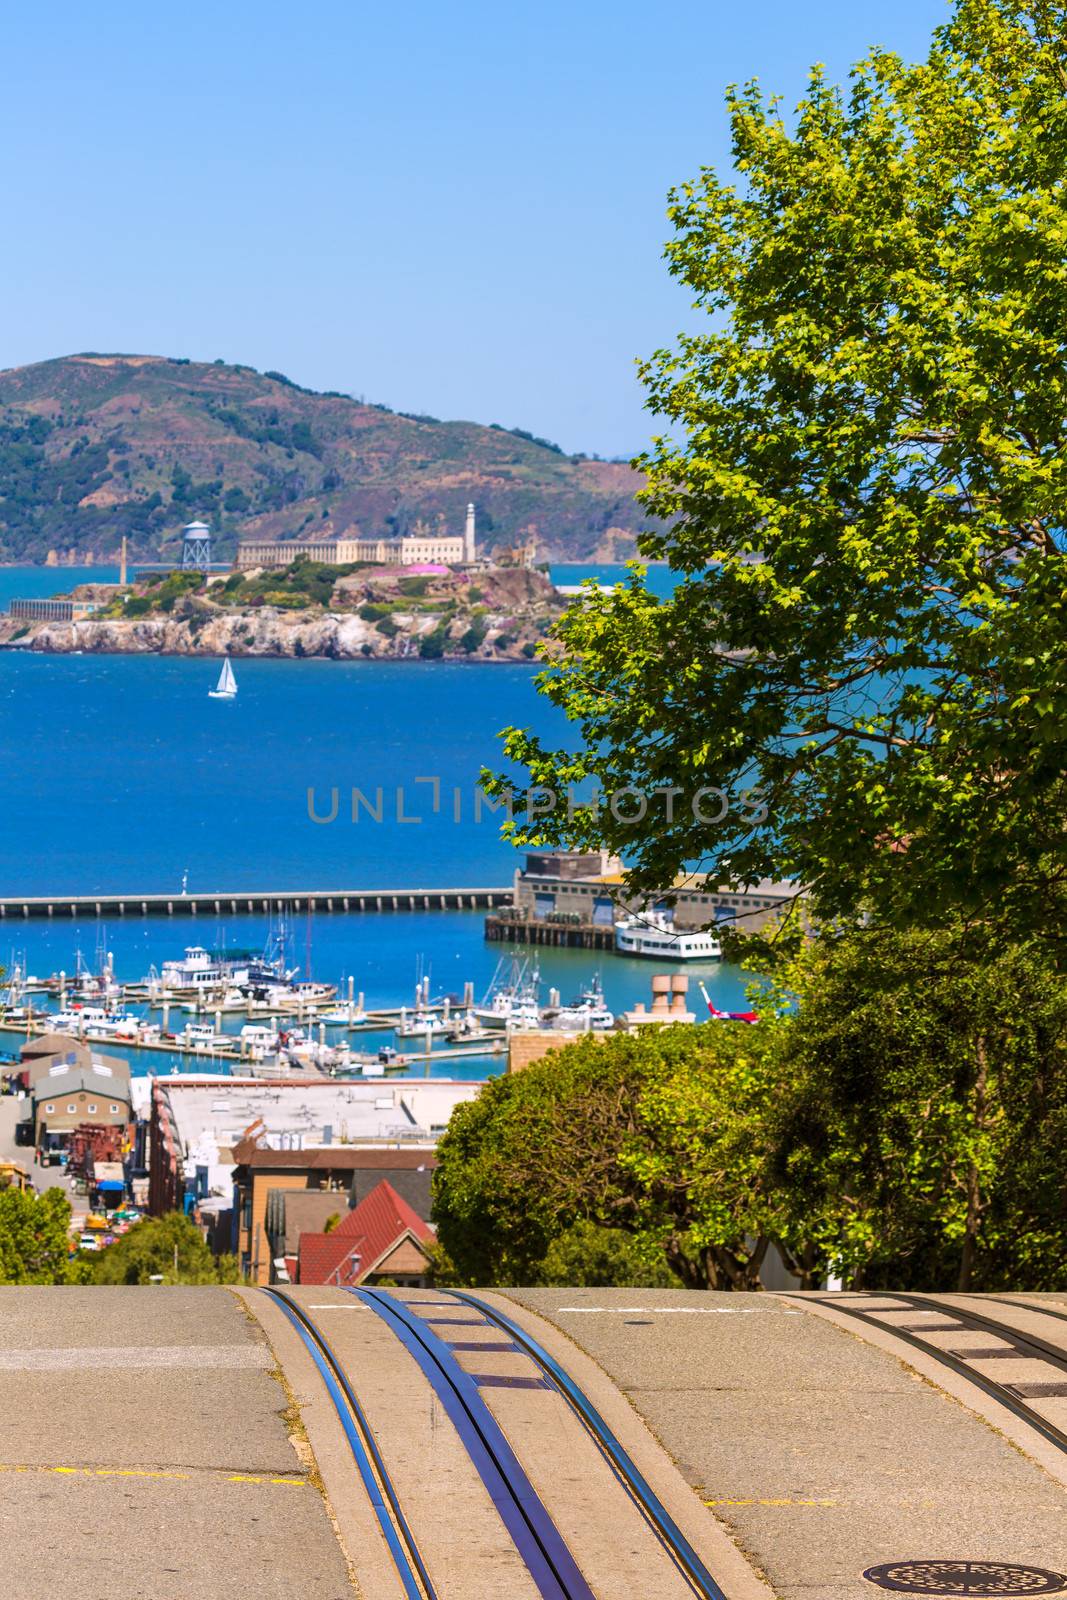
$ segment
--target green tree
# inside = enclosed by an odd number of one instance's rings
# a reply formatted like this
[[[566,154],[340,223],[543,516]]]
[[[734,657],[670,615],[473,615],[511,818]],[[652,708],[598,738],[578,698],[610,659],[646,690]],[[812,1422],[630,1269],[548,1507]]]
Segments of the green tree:
[[[99,1254],[93,1262],[94,1281],[101,1284],[148,1284],[154,1276],[161,1276],[165,1284],[209,1284],[236,1281],[236,1268],[232,1257],[215,1258],[195,1224],[180,1212],[172,1212],[161,1217],[143,1220]]]
[[[507,743],[534,783],[554,789],[593,778],[603,792],[676,790],[671,821],[662,795],[635,826],[602,809],[570,822],[564,806],[516,836],[627,850],[633,887],[660,891],[687,865],[713,882],[751,883],[767,875],[805,883],[823,917],[852,917],[868,906],[901,925],[937,924],[949,908],[1015,932],[1035,928],[1062,947],[1067,680],[1063,641],[1067,619],[1067,226],[1062,199],[1067,143],[1067,7],[1052,0],[960,0],[921,65],[875,50],[854,69],[847,94],[815,75],[792,123],[752,84],[730,93],[735,179],[707,170],[672,194],[668,263],[708,321],[642,367],[652,407],[671,427],[640,463],[649,475],[644,505],[670,526],[641,540],[644,554],[665,558],[684,581],[666,602],[648,593],[638,569],[627,585],[568,610],[555,630],[564,652],[541,686],[581,729],[581,751],[551,750],[519,731]],[[720,823],[701,821],[687,800],[702,785],[721,788],[733,801]],[[754,787],[762,794],[762,814],[738,794]]]
[[[781,1197],[780,1231],[798,1256],[811,1247],[817,1260],[831,1263],[853,1287],[888,1286],[937,1289],[1050,1288],[1067,1284],[1067,1184],[1061,1158],[1067,1126],[1067,991],[1036,945],[1001,949],[985,936],[952,932],[881,931],[814,940],[783,977],[797,1000],[797,1016],[782,1030],[785,1093],[774,1109],[767,1186]]]
[[[576,1042],[519,1073],[489,1081],[475,1102],[457,1108],[439,1147],[432,1208],[440,1242],[462,1282],[486,1284],[552,1281],[579,1255],[588,1265],[597,1230],[618,1230],[634,1238],[630,1262],[665,1263],[680,1283],[693,1288],[753,1288],[777,1221],[776,1200],[763,1179],[768,1105],[780,1094],[777,1072],[780,1030],[775,1023],[743,1028],[714,1025]]]
[[[69,1255],[70,1203],[60,1189],[52,1188],[39,1195],[9,1187],[0,1190],[0,1284],[59,1284],[69,1281],[71,1274]]]
[[[580,1221],[553,1240],[537,1270],[535,1283],[540,1286],[577,1287],[678,1287],[678,1279],[671,1271],[657,1242],[640,1241],[630,1235],[586,1221]]]

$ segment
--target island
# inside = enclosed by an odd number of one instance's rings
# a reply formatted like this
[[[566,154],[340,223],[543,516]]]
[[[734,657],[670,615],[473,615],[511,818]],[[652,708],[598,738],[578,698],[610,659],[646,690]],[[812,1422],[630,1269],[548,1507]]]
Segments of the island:
[[[134,654],[139,653],[208,656],[515,662],[534,661],[548,629],[569,601],[541,570],[526,565],[456,568],[432,562],[402,566],[359,562],[333,564],[301,554],[286,565],[218,572],[175,570],[142,573],[128,584],[82,584],[49,600],[12,601],[11,613],[0,618],[0,648],[62,653]]]

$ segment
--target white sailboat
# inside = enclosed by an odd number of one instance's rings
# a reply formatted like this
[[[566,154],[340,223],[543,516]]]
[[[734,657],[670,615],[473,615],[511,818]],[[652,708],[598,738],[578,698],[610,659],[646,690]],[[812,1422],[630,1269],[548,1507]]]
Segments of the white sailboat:
[[[217,687],[209,692],[209,697],[227,700],[235,699],[237,692],[237,685],[234,673],[229,658],[225,656]]]

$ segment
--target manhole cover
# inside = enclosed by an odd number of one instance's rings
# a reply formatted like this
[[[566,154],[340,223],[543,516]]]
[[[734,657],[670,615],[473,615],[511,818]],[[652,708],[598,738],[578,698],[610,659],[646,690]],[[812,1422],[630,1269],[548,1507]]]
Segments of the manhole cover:
[[[866,1569],[862,1576],[882,1589],[905,1594],[953,1596],[1001,1596],[1058,1594],[1067,1589],[1067,1576],[1044,1569],[996,1561],[912,1560],[884,1564]]]

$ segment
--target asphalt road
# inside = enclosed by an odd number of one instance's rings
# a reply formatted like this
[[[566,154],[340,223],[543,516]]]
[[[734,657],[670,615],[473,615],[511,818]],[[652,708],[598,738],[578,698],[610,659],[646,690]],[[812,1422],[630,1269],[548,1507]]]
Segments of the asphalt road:
[[[85,1600],[217,1600],[237,1594],[257,1600],[351,1600],[349,1571],[307,1454],[301,1454],[299,1424],[264,1334],[228,1290],[164,1288],[10,1288],[0,1291],[0,1573],[7,1593],[21,1600],[50,1600],[73,1593]]]
[[[595,1360],[649,1425],[700,1499],[785,1600],[869,1600],[877,1592],[861,1577],[865,1567],[901,1559],[1001,1559],[1067,1572],[1067,1488],[982,1418],[900,1357],[778,1296],[580,1289],[514,1292],[513,1299],[548,1319]]]
[[[836,1324],[829,1311],[773,1295],[699,1295],[676,1291],[552,1290],[489,1295],[561,1362],[611,1427],[731,1600],[871,1600],[864,1568],[902,1560],[1011,1561],[1067,1573],[1067,1466],[999,1429],[981,1395],[947,1381],[893,1340]],[[153,1288],[3,1288],[0,1299],[0,1581],[16,1600],[47,1600],[71,1590],[88,1600],[339,1600],[403,1600],[403,1593],[332,1403],[310,1354],[278,1305],[260,1290]],[[325,1331],[354,1387],[425,1553],[441,1600],[538,1600],[539,1592],[447,1405],[384,1317],[339,1289],[300,1288],[292,1293]],[[684,1600],[687,1589],[586,1432],[522,1352],[476,1314],[415,1289],[399,1295],[431,1323],[478,1389],[597,1600]]]

